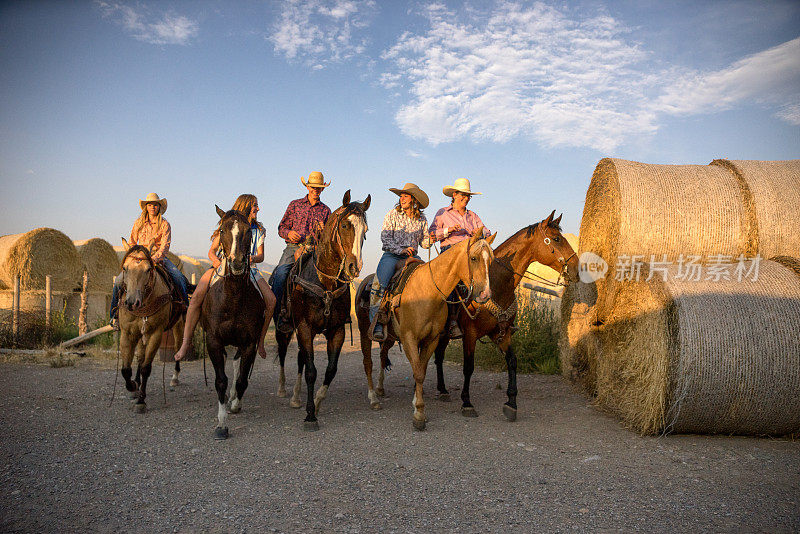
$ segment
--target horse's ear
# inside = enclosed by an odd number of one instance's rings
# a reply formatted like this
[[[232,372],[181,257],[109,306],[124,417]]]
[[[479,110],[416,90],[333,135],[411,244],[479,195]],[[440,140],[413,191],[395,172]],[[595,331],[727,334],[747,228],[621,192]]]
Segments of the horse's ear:
[[[225,212],[215,204],[216,213],[217,213],[221,220],[224,217],[225,213]]]
[[[471,236],[470,236],[468,244],[468,251],[470,251],[472,247],[478,240],[482,238],[482,231],[480,234],[476,232],[476,233]]]
[[[545,226],[545,227],[549,226],[553,219],[555,212],[555,210],[553,210],[549,216],[543,222],[543,226]]]
[[[486,239],[487,244],[488,244],[491,246],[492,243],[495,239],[497,235],[497,232],[494,233],[487,238]]]
[[[124,248],[126,252],[131,248],[131,246],[126,240],[123,236],[121,239],[123,243]]]
[[[365,212],[369,208],[371,200],[371,195],[368,194],[368,195],[362,204],[362,208]]]
[[[560,214],[558,218],[553,221],[553,223],[555,226],[559,226],[562,218],[563,216],[563,214],[564,213]]]
[[[351,191],[348,189],[344,195],[342,203],[343,205],[347,205],[350,203],[351,195]]]

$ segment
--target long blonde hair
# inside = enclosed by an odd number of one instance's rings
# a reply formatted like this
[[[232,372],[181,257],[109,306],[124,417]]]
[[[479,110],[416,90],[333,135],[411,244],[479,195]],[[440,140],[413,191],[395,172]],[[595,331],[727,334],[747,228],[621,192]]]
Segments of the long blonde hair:
[[[423,213],[423,209],[420,209],[420,205],[418,201],[412,196],[411,206],[412,218],[416,219],[420,219]],[[400,201],[394,206],[398,213],[402,213],[403,211]]]
[[[257,197],[252,194],[241,194],[236,200],[233,205],[232,210],[237,210],[247,218],[250,225],[255,224],[260,230],[264,231],[263,225],[256,219],[250,219],[250,215],[253,205],[257,204]],[[212,233],[211,240],[213,241],[219,232],[219,227],[221,223],[221,218],[217,225],[217,229]]]
[[[148,223],[149,219],[149,214],[147,210],[147,206],[152,203],[158,205],[158,213],[156,217],[156,225],[160,226],[163,219],[162,214],[161,204],[157,202],[146,202],[143,207],[141,215],[138,218],[135,224],[139,223],[142,224]]]

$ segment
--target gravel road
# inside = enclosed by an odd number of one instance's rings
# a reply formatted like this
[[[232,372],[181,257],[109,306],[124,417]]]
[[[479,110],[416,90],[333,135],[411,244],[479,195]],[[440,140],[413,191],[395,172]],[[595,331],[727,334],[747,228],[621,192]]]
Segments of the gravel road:
[[[426,383],[429,423],[425,433],[411,430],[412,379],[409,364],[395,346],[391,354],[395,369],[389,374],[383,411],[370,410],[360,356],[347,342],[337,375],[320,416],[320,432],[303,432],[303,411],[288,407],[288,399],[276,397],[278,366],[271,359],[258,361],[240,413],[229,417],[231,438],[221,443],[211,439],[217,413],[211,367],[209,387],[204,387],[202,362],[186,363],[180,386],[167,389],[167,405],[163,400],[160,363],[152,376],[147,414],[136,415],[119,382],[115,402],[109,407],[116,361],[83,357],[73,367],[53,368],[45,364],[0,363],[0,418],[5,431],[0,438],[0,532],[27,532],[404,532],[679,531],[748,531],[793,532],[800,531],[800,441],[736,437],[678,436],[645,439],[623,429],[614,419],[599,412],[564,380],[554,376],[519,376],[519,420],[509,424],[501,413],[506,375],[477,371],[473,377],[472,399],[481,416],[471,420],[460,415],[461,366],[446,364],[445,373],[455,401],[447,403],[434,399],[435,373],[431,366]],[[287,367],[290,389],[296,369],[293,356]],[[326,365],[321,344],[316,351],[318,370]]]

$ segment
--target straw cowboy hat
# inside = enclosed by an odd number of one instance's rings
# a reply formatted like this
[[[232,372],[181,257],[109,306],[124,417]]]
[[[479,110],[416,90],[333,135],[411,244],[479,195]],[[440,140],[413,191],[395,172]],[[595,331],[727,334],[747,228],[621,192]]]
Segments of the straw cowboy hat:
[[[324,184],[324,178],[322,173],[317,171],[309,173],[307,183],[304,177],[301,177],[301,181],[304,186],[308,186],[316,188],[324,188],[329,186],[330,182]]]
[[[399,196],[404,193],[411,195],[419,204],[421,209],[425,209],[429,204],[429,200],[428,195],[415,184],[413,183],[406,183],[402,189],[390,188],[389,190]]]
[[[139,199],[140,208],[144,211],[146,204],[151,203],[156,203],[160,205],[160,209],[159,214],[163,215],[167,209],[167,198],[161,198],[155,193],[149,193],[144,200]]]
[[[455,179],[455,183],[451,186],[447,186],[443,188],[443,194],[449,197],[452,197],[454,192],[460,192],[469,195],[480,195],[483,193],[471,191],[470,187],[470,183],[468,179],[464,178]]]

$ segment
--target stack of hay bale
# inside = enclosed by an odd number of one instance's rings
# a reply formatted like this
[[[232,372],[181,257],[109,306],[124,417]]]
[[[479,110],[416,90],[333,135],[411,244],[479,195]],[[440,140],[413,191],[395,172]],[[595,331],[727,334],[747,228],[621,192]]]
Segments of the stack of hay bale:
[[[81,288],[83,267],[80,257],[72,241],[64,233],[48,228],[39,228],[28,232],[0,237],[0,283],[3,289],[13,288],[15,275],[20,275],[20,286],[22,290],[43,290],[45,286],[45,276],[51,275],[51,288],[55,291],[72,291]]]
[[[580,233],[579,253],[594,252],[610,265],[606,277],[590,284],[572,284],[562,298],[562,371],[597,397],[598,404],[619,416],[626,425],[640,433],[683,432],[762,434],[782,434],[800,431],[800,270],[796,258],[800,253],[800,232],[793,226],[800,216],[800,161],[772,162],[714,160],[709,166],[679,165],[649,165],[616,159],[604,159],[598,164],[588,191]],[[698,255],[703,275],[699,281],[687,280],[685,259]],[[724,263],[732,265],[726,276],[708,276],[709,268]],[[637,279],[629,263],[635,255],[644,263]],[[626,265],[628,277],[618,276],[620,265]],[[650,259],[655,259],[659,268],[649,272]],[[741,260],[758,256],[763,260]]]
[[[88,240],[74,241],[74,244],[83,265],[87,271],[89,276],[89,289],[93,291],[111,292],[112,284],[114,277],[120,272],[120,262],[112,246],[106,240],[99,238],[93,238]]]

